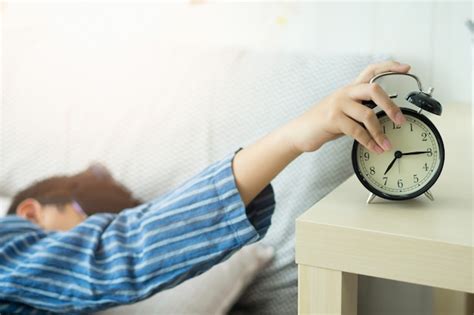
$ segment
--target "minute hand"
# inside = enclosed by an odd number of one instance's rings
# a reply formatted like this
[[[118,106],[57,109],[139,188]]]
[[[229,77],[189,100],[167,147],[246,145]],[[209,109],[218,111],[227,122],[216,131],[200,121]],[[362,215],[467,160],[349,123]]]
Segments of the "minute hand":
[[[408,155],[412,155],[425,154],[432,152],[430,151],[416,151],[412,152],[402,153],[402,156]]]

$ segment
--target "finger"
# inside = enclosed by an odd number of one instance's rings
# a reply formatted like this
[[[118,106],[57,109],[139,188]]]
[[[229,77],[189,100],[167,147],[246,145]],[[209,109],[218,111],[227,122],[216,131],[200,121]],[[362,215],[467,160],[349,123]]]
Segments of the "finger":
[[[343,112],[351,118],[357,121],[362,122],[368,131],[371,137],[376,141],[377,145],[386,150],[390,150],[391,146],[390,142],[384,134],[382,130],[381,126],[377,117],[373,110],[356,102],[353,102],[348,104],[342,108]]]
[[[350,87],[348,92],[350,97],[355,100],[372,100],[385,111],[391,120],[395,123],[399,125],[403,124],[406,120],[406,119],[400,109],[390,98],[380,86],[376,83],[363,83],[365,84],[354,85]]]
[[[369,134],[366,129],[364,129],[359,123],[344,115],[340,119],[339,124],[340,122],[340,128],[343,133],[352,137],[367,149],[375,153],[379,153],[380,154],[384,152],[382,148],[379,147]]]
[[[404,73],[407,73],[411,67],[410,65],[406,64],[402,64],[396,61],[387,61],[383,62],[369,65],[368,67],[361,72],[354,82],[355,83],[368,83],[372,78],[378,74],[389,71]]]

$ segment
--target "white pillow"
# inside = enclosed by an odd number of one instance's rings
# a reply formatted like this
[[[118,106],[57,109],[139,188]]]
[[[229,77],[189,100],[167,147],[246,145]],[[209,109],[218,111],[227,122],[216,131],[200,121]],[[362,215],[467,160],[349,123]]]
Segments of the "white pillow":
[[[9,53],[5,58],[3,122],[0,126],[0,193],[11,195],[36,179],[58,173],[72,173],[82,170],[94,159],[108,166],[115,178],[126,185],[140,198],[147,200],[168,191],[212,162],[260,137],[299,114],[336,89],[350,82],[368,64],[384,58],[380,56],[358,55],[321,56],[287,53],[259,53],[235,48],[200,51],[195,48],[136,46],[137,55],[130,56],[119,49],[111,52],[112,59],[92,59],[76,55],[58,54],[62,50],[43,45],[41,54],[34,50],[22,50],[22,54]],[[351,138],[340,138],[313,154],[307,154],[295,161],[274,182],[277,204],[270,229],[263,242],[276,248],[275,260],[263,271],[234,308],[248,313],[293,314],[297,312],[297,271],[294,262],[294,221],[297,216],[340,184],[353,172],[350,161]],[[23,41],[36,40],[39,31],[32,28],[23,34]],[[110,44],[98,41],[92,56],[98,51],[108,52]],[[65,49],[75,47],[75,40],[54,43]],[[43,73],[56,80],[41,80]],[[137,62],[117,62],[132,58]]]
[[[10,204],[11,200],[12,199],[4,196],[0,196],[0,217],[6,215],[6,213]]]
[[[215,104],[212,99],[215,76],[221,77],[223,71],[238,58],[240,50],[219,50],[211,53],[192,49],[180,49],[172,47],[154,47],[150,51],[144,48],[136,50],[147,54],[134,57],[122,56],[126,60],[133,59],[137,62],[120,62],[120,75],[113,73],[101,62],[96,63],[87,58],[71,60],[66,55],[56,56],[56,50],[49,51],[44,55],[46,60],[39,60],[37,55],[28,52],[24,55],[14,54],[5,57],[4,102],[0,106],[0,114],[3,118],[0,128],[0,194],[11,195],[38,179],[64,173],[73,173],[83,170],[93,161],[101,162],[109,168],[116,179],[123,183],[141,199],[148,200],[165,193],[205,167],[216,159],[210,156],[212,122],[209,118]],[[54,83],[32,78],[29,72],[18,68],[42,66],[51,77],[58,78]],[[61,59],[72,68],[66,69],[57,62],[56,57]],[[97,50],[107,49],[107,45]],[[26,93],[19,86],[25,87]]]
[[[243,291],[255,277],[267,264],[273,256],[274,252],[272,247],[268,247],[258,244],[253,244],[243,248],[226,261],[215,266],[206,272],[177,286],[177,287],[161,292],[144,301],[130,305],[117,307],[102,312],[96,313],[102,315],[107,315],[160,314],[171,314],[175,315],[184,314],[195,314],[210,315],[223,314],[227,313]]]

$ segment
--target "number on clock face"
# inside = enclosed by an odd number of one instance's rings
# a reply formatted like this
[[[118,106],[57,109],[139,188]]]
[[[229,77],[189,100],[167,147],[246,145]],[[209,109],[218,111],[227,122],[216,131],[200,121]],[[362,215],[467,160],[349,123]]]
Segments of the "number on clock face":
[[[400,126],[395,124],[385,115],[379,117],[383,132],[390,141],[392,145],[392,150],[380,154],[372,153],[359,144],[356,152],[357,164],[359,171],[359,177],[362,176],[367,184],[374,189],[388,195],[401,197],[414,194],[428,184],[435,176],[439,175],[438,169],[442,166],[442,161],[440,155],[444,149],[440,148],[440,144],[434,131],[423,121],[405,112],[407,122]]]

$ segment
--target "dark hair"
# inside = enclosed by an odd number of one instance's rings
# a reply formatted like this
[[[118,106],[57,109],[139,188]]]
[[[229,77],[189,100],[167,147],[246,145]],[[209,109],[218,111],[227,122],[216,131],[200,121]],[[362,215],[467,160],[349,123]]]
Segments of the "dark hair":
[[[141,201],[133,197],[132,193],[123,185],[115,180],[104,166],[95,164],[82,172],[72,176],[56,176],[37,181],[16,194],[8,210],[8,214],[15,214],[16,210],[20,203],[29,198],[33,198],[43,205],[53,205],[61,207],[74,201],[78,203],[88,215],[101,212],[106,212],[117,213],[124,209],[134,207],[140,205]]]

